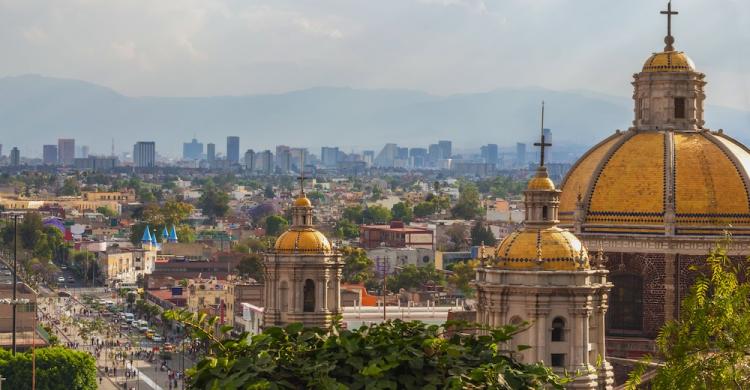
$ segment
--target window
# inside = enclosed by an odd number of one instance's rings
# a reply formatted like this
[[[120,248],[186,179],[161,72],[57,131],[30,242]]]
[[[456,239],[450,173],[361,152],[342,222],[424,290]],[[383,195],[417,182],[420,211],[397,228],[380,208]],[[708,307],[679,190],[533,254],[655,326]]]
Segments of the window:
[[[677,119],[684,119],[686,116],[685,98],[681,97],[677,97],[679,98],[674,98],[674,117]]]
[[[564,367],[565,365],[565,354],[559,353],[555,353],[551,354],[551,363],[552,367]]]
[[[542,219],[546,221],[547,219],[548,221],[548,206],[543,206],[542,211]]]
[[[607,315],[607,328],[610,330],[633,330],[638,331],[642,330],[642,288],[643,282],[641,276],[634,274],[623,274],[619,275],[612,275],[610,279],[614,285],[610,295],[610,303]]]
[[[565,335],[564,336],[565,326],[565,320],[560,317],[556,317],[552,322],[551,341],[555,342],[559,342],[564,341]]]
[[[638,98],[636,101],[636,119],[640,120],[644,116],[642,115],[643,105],[643,100],[642,98]]]
[[[281,291],[280,297],[281,311],[284,312],[288,311],[288,285],[286,281],[282,281],[280,289]]]
[[[303,292],[303,312],[315,312],[315,287],[314,283],[310,278],[305,281]]]

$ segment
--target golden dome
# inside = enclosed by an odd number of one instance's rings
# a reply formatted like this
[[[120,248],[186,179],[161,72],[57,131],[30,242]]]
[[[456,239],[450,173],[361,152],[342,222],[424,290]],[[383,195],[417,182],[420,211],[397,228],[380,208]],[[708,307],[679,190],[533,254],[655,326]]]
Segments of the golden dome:
[[[644,64],[642,71],[650,73],[659,72],[682,72],[695,71],[695,67],[693,62],[684,52],[672,51],[667,51],[663,52],[654,53]]]
[[[541,270],[573,270],[581,268],[579,263],[583,258],[583,268],[589,268],[587,249],[578,238],[569,231],[555,227],[543,229],[525,229],[512,233],[501,242],[497,249],[497,256],[500,266],[513,269],[539,269],[539,259],[541,259]]]
[[[629,233],[662,235],[667,232],[667,224],[674,222],[674,232],[678,235],[721,235],[725,229],[738,233],[750,234],[750,198],[748,194],[750,167],[750,151],[738,142],[721,133],[667,130],[663,131],[639,131],[618,132],[589,150],[571,169],[562,184],[559,211],[561,224],[569,226],[575,223],[575,212],[580,199],[581,213],[578,218],[584,233]]]
[[[303,228],[293,227],[277,238],[274,248],[275,251],[281,253],[301,253],[324,254],[328,254],[332,252],[332,246],[326,237],[320,232],[311,228]]]
[[[529,182],[527,188],[529,190],[555,190],[555,186],[552,180],[548,177],[533,177]]]
[[[293,204],[296,207],[312,207],[311,201],[303,194],[295,200]]]

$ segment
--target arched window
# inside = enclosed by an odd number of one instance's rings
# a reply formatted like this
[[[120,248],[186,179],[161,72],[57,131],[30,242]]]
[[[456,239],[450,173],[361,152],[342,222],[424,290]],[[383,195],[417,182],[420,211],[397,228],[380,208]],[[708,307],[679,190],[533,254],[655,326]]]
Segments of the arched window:
[[[283,313],[284,312],[288,311],[288,285],[287,281],[283,281],[281,282],[280,291],[280,309]]]
[[[546,221],[547,220],[549,219],[548,214],[548,206],[543,206],[542,209],[542,219]]]
[[[612,275],[610,279],[613,285],[610,295],[610,302],[607,314],[607,328],[609,333],[616,334],[618,330],[633,331],[638,331],[642,330],[643,322],[643,306],[642,302],[643,286],[643,281],[641,275],[631,274],[621,274],[619,275]]]
[[[561,317],[557,317],[553,319],[552,324],[551,337],[551,341],[556,342],[564,341],[565,337],[564,330],[565,332],[565,320]]]
[[[315,312],[315,286],[314,282],[310,279],[306,279],[305,282],[303,292],[303,312]]]

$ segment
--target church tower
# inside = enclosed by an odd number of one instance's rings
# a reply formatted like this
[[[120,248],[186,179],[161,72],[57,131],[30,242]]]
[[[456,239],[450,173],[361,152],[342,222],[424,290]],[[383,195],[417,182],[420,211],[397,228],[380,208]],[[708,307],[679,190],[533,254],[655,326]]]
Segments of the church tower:
[[[601,255],[591,259],[584,245],[573,233],[558,227],[558,209],[561,193],[549,177],[544,162],[544,149],[548,146],[542,133],[541,142],[534,144],[541,148],[541,159],[539,167],[524,192],[526,213],[526,219],[524,227],[506,237],[497,247],[495,261],[478,268],[476,280],[478,306],[477,322],[497,327],[505,325],[528,323],[528,329],[514,336],[510,346],[527,345],[531,348],[516,353],[516,357],[523,362],[542,362],[561,374],[564,370],[582,373],[568,387],[572,389],[611,389],[613,384],[612,366],[605,360],[605,315],[607,308],[607,295],[611,286],[607,279],[608,272],[604,267],[605,259]],[[602,362],[600,367],[595,366],[600,358]]]
[[[264,297],[265,308],[264,327],[281,326],[298,322],[308,327],[329,327],[341,315],[340,286],[343,263],[340,253],[334,250],[327,238],[313,226],[313,206],[305,194],[303,186],[304,178],[300,177],[300,195],[294,202],[292,208],[292,223],[290,228],[278,238],[273,249],[264,255],[265,276]]]

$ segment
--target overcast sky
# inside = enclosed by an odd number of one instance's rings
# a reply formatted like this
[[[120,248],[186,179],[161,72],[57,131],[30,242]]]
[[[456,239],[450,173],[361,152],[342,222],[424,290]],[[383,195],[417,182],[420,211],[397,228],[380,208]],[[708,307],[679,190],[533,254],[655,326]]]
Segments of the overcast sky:
[[[631,96],[631,78],[651,52],[661,50],[666,29],[666,18],[658,14],[667,1],[641,0],[206,0],[0,0],[0,76],[31,73],[92,81],[129,95],[190,96],[254,94],[286,91],[317,86],[349,86],[359,88],[407,88],[442,94],[484,91],[507,86],[538,86],[556,89],[584,89],[622,96]],[[707,74],[709,103],[750,109],[750,0],[677,0],[672,4],[680,13],[673,22],[677,49],[687,51],[700,70]]]

